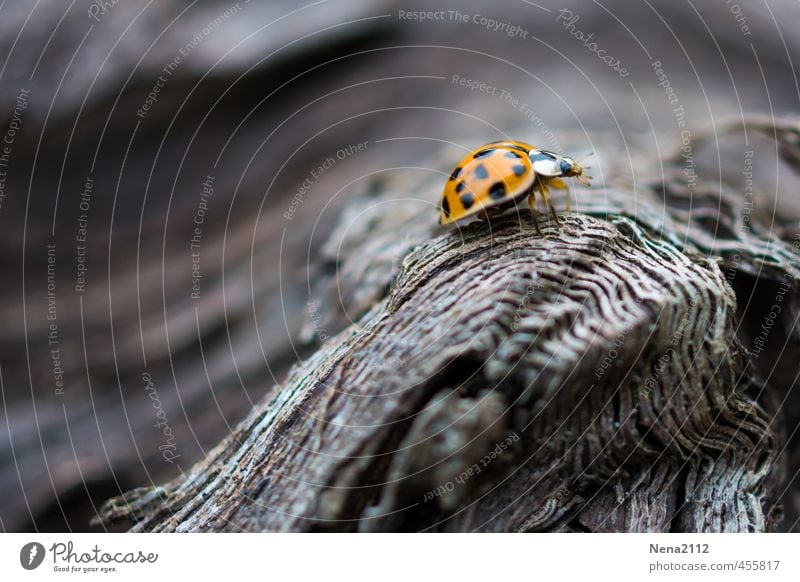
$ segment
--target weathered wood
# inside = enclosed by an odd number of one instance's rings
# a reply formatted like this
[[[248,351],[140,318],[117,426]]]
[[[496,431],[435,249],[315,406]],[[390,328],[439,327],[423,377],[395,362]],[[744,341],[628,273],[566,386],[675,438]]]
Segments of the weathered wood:
[[[536,236],[526,211],[444,233],[436,227],[434,213],[425,215],[392,184],[368,193],[345,210],[316,268],[315,311],[305,333],[322,340],[319,352],[293,371],[274,398],[259,405],[235,433],[184,477],[163,487],[139,489],[106,505],[105,520],[136,519],[135,531],[179,531],[435,530],[453,531],[771,531],[780,515],[781,465],[778,458],[784,414],[753,360],[752,348],[738,340],[737,301],[726,273],[736,251],[736,271],[767,280],[790,280],[786,305],[796,312],[798,257],[791,244],[740,229],[742,205],[718,203],[737,200],[736,192],[701,179],[692,196],[697,208],[718,208],[715,224],[728,223],[727,236],[710,237],[707,221],[688,220],[682,215],[680,158],[676,157],[659,184],[638,186],[635,197],[624,175],[606,184],[606,189],[577,192],[577,213],[564,216],[565,229],[546,228],[547,238]],[[433,178],[414,185],[421,199],[429,199],[439,182]],[[392,213],[382,205],[394,200]]]

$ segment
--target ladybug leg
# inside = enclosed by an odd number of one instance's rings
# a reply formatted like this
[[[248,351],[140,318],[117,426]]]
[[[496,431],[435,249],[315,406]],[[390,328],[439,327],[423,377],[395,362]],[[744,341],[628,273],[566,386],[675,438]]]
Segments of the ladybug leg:
[[[557,226],[561,229],[562,224],[550,199],[548,187],[543,182],[539,182],[539,190],[543,198],[547,208],[548,208]]]
[[[548,186],[556,189],[565,191],[566,204],[566,208],[567,212],[571,212],[571,200],[570,196],[569,187],[567,183],[563,179],[559,178],[554,178],[548,181]]]
[[[531,189],[528,198],[528,202],[531,212],[533,218],[534,224],[535,229],[538,235],[545,237],[540,229],[540,228],[536,214],[536,201],[535,196],[534,189]]]

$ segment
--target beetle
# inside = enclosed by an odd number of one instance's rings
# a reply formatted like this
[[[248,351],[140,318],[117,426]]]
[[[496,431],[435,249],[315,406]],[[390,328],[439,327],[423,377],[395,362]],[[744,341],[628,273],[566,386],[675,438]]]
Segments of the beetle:
[[[449,176],[441,198],[439,224],[447,225],[474,215],[488,220],[490,212],[495,213],[515,204],[527,197],[534,219],[536,230],[541,234],[535,212],[535,193],[538,191],[556,223],[560,228],[561,222],[552,204],[549,193],[550,188],[568,190],[563,178],[575,177],[580,183],[589,186],[591,177],[585,173],[585,168],[570,157],[554,153],[520,141],[503,140],[489,143],[472,151],[460,162]],[[570,201],[567,195],[567,211],[570,211]]]

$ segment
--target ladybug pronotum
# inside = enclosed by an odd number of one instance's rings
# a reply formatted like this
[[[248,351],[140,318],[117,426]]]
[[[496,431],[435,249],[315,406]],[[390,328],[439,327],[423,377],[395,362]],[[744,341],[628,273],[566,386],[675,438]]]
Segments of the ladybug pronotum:
[[[590,176],[584,174],[584,168],[569,157],[553,153],[522,142],[506,140],[487,144],[473,151],[462,160],[450,176],[445,186],[441,201],[439,223],[445,225],[473,216],[488,220],[489,212],[499,212],[527,197],[533,213],[535,229],[541,233],[535,211],[535,192],[538,191],[558,227],[562,225],[550,199],[549,188],[567,190],[568,186],[561,178],[574,177],[584,185],[589,185]],[[570,210],[569,196],[567,196],[567,210]]]

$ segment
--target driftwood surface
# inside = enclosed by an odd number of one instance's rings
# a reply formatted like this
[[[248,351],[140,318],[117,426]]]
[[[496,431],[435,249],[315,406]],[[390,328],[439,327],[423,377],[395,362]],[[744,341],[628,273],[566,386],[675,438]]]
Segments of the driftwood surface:
[[[781,514],[782,435],[786,414],[777,389],[769,387],[754,364],[753,348],[738,340],[737,298],[726,276],[726,268],[776,283],[786,331],[792,331],[797,308],[798,242],[761,239],[757,216],[746,230],[734,193],[701,179],[692,200],[698,224],[682,218],[681,179],[630,188],[625,178],[607,180],[603,188],[577,190],[577,212],[564,215],[564,229],[548,227],[543,238],[535,234],[528,211],[444,232],[435,225],[434,213],[420,216],[418,199],[432,199],[441,180],[431,179],[412,186],[415,195],[384,184],[347,206],[320,259],[311,263],[319,282],[313,308],[329,317],[311,317],[310,330],[323,344],[211,454],[184,476],[162,487],[139,489],[106,505],[105,519],[134,518],[136,531],[399,531],[772,531]],[[792,164],[798,129],[788,123],[781,127],[780,148]],[[754,135],[770,129],[757,119],[749,129]],[[667,164],[680,171],[681,157]],[[668,166],[665,176],[682,176]]]
[[[0,199],[0,531],[40,531],[139,528],[363,529],[756,529],[797,530],[800,505],[797,302],[798,144],[796,124],[745,112],[799,112],[794,69],[800,44],[794,1],[768,0],[764,10],[747,9],[748,36],[723,2],[689,5],[576,0],[568,7],[581,19],[575,24],[630,69],[623,79],[557,20],[561,4],[469,1],[435,3],[411,0],[246,3],[205,37],[203,31],[236,3],[223,0],[188,3],[120,1],[95,21],[81,3],[5,1],[0,8],[0,140],[13,122],[17,129]],[[565,231],[534,237],[526,211],[491,225],[448,232],[435,226],[435,207],[444,177],[466,149],[506,136],[581,157],[593,149],[594,188],[580,189]],[[682,383],[642,392],[657,355],[671,348],[692,358]],[[436,9],[482,15],[520,27],[525,39],[457,20],[409,21],[398,12]],[[193,223],[208,174],[216,176],[202,228],[200,297],[192,298]],[[94,182],[87,231],[85,289],[76,293],[76,233],[87,176]],[[691,157],[682,159],[676,113],[651,65],[659,60],[674,87],[691,140]],[[198,38],[144,117],[136,115],[167,64]],[[295,200],[309,173],[342,148],[365,141],[367,150],[338,161]],[[49,308],[55,306],[63,387],[54,386]],[[754,199],[743,197],[745,152],[753,151]],[[456,76],[507,91],[507,99],[453,82]],[[127,504],[117,499],[92,527],[106,500],[147,484]],[[426,335],[409,324],[412,305],[435,331]],[[629,354],[609,356],[622,329]],[[51,305],[47,251],[55,244]],[[622,309],[604,296],[619,292],[631,305]],[[703,500],[715,486],[721,492],[707,508]],[[647,263],[640,275],[619,265]],[[249,502],[226,497],[235,485]],[[463,286],[433,303],[451,283]],[[720,376],[700,375],[713,361]],[[720,519],[701,526],[702,512]],[[700,179],[687,189],[689,169]],[[640,283],[613,287],[635,275]]]

